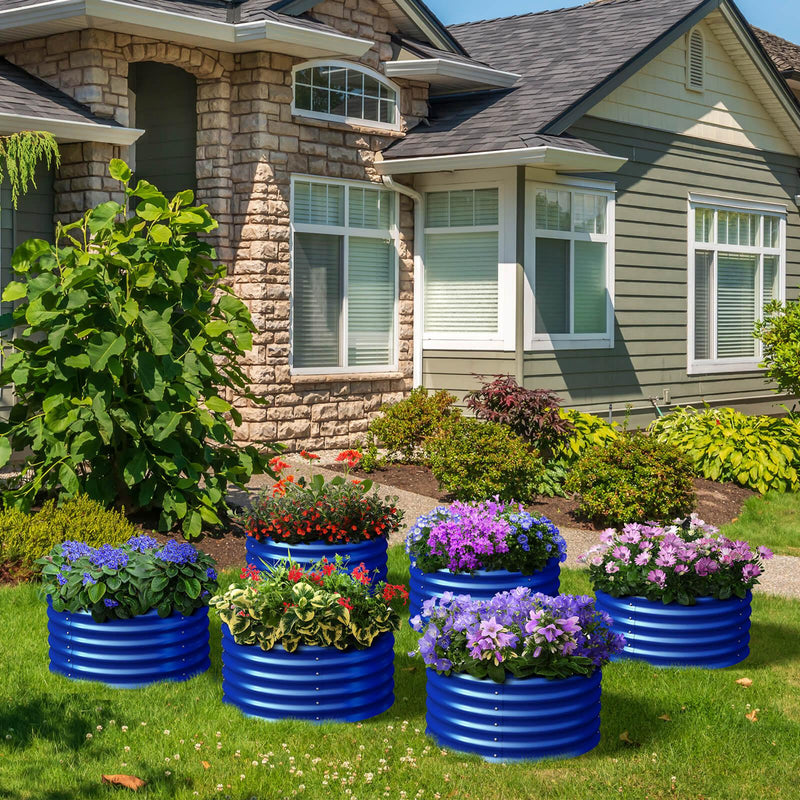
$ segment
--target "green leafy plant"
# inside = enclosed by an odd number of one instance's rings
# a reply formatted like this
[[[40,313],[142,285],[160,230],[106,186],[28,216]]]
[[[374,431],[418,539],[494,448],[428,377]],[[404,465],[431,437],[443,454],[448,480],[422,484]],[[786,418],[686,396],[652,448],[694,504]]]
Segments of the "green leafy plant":
[[[219,525],[229,484],[244,488],[252,474],[268,470],[267,454],[253,446],[237,447],[231,422],[241,424],[241,415],[222,395],[224,389],[234,390],[242,401],[265,402],[251,393],[240,360],[252,345],[253,324],[248,309],[224,282],[226,268],[214,262],[214,250],[198,236],[218,227],[204,206],[194,206],[192,191],[179,192],[171,201],[145,180],[131,188],[131,171],[122,161],[113,160],[110,174],[120,181],[133,212],[115,202],[102,203],[78,221],[57,228],[57,246],[35,239],[19,245],[11,266],[24,280],[10,282],[2,299],[18,304],[12,313],[3,316],[0,329],[17,328],[0,372],[0,386],[13,385],[17,401],[7,421],[0,424],[0,466],[9,461],[12,450],[30,452],[23,469],[32,476],[19,488],[4,492],[6,505],[29,509],[41,490],[58,490],[68,497],[84,493],[104,503],[160,510],[160,527],[165,530],[180,524],[186,537],[199,537],[203,525]]]
[[[35,560],[44,556],[63,540],[75,540],[83,542],[90,546],[98,546],[103,543],[118,544],[125,542],[136,533],[136,529],[120,511],[106,508],[86,496],[81,495],[66,501],[59,506],[54,499],[48,500],[37,513],[29,514],[13,508],[0,511],[0,559],[31,566]]]
[[[800,490],[800,418],[791,415],[784,418],[745,415],[731,408],[680,408],[650,424],[650,430],[654,437],[677,448],[689,459],[698,474],[710,480],[722,482],[735,482],[763,494],[770,490],[783,492]]]
[[[403,400],[382,406],[380,415],[370,422],[366,436],[359,446],[364,455],[360,467],[368,472],[391,461],[406,463],[421,463],[425,456],[425,444],[430,438],[439,434],[446,425],[460,416],[460,410],[454,407],[456,397],[443,390],[431,394],[425,387],[416,387]]]
[[[573,467],[565,483],[565,490],[579,496],[578,514],[587,519],[603,525],[622,525],[628,523],[654,521],[659,522],[685,516],[693,510],[696,500],[692,484],[693,470],[687,458],[676,448],[641,433],[621,436],[605,445],[590,447]]]
[[[564,483],[571,469],[585,451],[592,446],[603,446],[615,440],[621,435],[616,423],[609,424],[597,416],[573,409],[567,410],[560,409],[560,414],[568,420],[571,426],[568,438],[559,442],[545,463],[545,471],[539,486],[539,493],[548,496],[565,495]]]
[[[42,568],[42,594],[48,597],[55,611],[89,611],[96,622],[137,617],[155,608],[159,616],[166,617],[176,611],[187,616],[204,605],[216,585],[217,575],[214,560],[208,555],[198,551],[189,543],[171,539],[161,545],[152,537],[139,534],[117,548],[108,543],[94,548],[82,542],[66,541],[55,547],[50,554],[37,562]]]
[[[481,500],[496,496],[503,500],[529,501],[535,496],[543,471],[543,466],[537,452],[524,440],[503,424],[469,419],[461,419],[449,425],[441,435],[428,441],[427,455],[434,477],[438,480],[440,488],[459,500]]]
[[[339,650],[367,649],[380,634],[399,630],[400,618],[395,606],[407,604],[408,593],[405,587],[383,583],[371,584],[370,576],[361,564],[350,574],[344,570],[340,556],[334,561],[324,560],[305,570],[288,561],[277,564],[268,571],[260,572],[253,566],[243,568],[239,582],[232,583],[225,592],[211,598],[210,604],[228,627],[238,645],[259,645],[265,652],[279,644],[290,653],[302,645],[335,648]]]
[[[793,396],[800,396],[800,303],[794,301],[784,304],[774,300],[765,307],[764,319],[755,324],[755,337],[761,341],[763,350],[763,360],[761,366],[766,368],[766,378],[777,385],[777,390]]]
[[[53,165],[60,166],[60,153],[56,139],[51,133],[43,131],[22,131],[9,135],[0,137],[0,182],[7,178],[11,191],[13,208],[17,208],[19,196],[27,191],[29,184],[36,186],[35,173],[40,163],[46,163],[48,170]]]

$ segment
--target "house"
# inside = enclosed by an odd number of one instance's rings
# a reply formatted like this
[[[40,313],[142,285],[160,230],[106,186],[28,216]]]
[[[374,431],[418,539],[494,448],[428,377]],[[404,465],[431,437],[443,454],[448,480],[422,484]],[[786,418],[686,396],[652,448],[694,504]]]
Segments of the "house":
[[[213,240],[260,332],[247,364],[254,389],[271,400],[269,408],[242,408],[241,439],[331,449],[351,444],[380,406],[420,384],[461,394],[476,385],[475,374],[512,373],[527,386],[555,389],[570,406],[600,414],[629,412],[636,424],[653,418],[652,404],[730,404],[749,412],[777,412],[782,399],[764,381],[752,328],[768,299],[796,298],[800,272],[800,115],[797,46],[751,28],[731,0],[600,0],[575,8],[446,27],[418,0],[1,0],[0,10],[0,132],[36,127],[51,130],[62,141],[62,165],[12,214],[3,202],[2,265],[17,241],[115,195],[106,164],[117,155],[167,192],[193,187],[221,224]]]

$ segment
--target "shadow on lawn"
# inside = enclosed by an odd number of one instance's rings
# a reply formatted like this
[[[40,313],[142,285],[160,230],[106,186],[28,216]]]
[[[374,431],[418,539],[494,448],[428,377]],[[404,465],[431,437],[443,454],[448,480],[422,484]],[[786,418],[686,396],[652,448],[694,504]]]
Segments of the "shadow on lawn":
[[[757,619],[752,622],[750,646],[750,655],[742,666],[749,667],[771,666],[800,660],[800,639],[797,635],[796,627],[767,622]]]

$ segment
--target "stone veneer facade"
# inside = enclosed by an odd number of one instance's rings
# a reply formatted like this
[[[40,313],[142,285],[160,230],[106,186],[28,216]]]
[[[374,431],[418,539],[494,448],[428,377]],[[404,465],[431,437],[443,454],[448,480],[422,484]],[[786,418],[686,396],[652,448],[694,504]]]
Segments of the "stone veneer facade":
[[[289,368],[290,328],[290,175],[295,174],[379,182],[374,166],[376,154],[396,134],[291,116],[292,66],[307,59],[266,52],[234,54],[92,29],[3,45],[0,54],[85,104],[96,114],[128,125],[128,64],[144,60],[172,64],[194,75],[197,82],[197,195],[221,224],[213,239],[220,259],[228,265],[237,294],[249,305],[258,333],[246,361],[253,390],[271,401],[267,407],[238,404],[244,419],[238,433],[242,442],[283,441],[292,449],[338,450],[355,442],[382,404],[399,399],[412,385],[413,257],[413,207],[408,197],[400,196],[398,372],[367,375],[292,376]],[[127,148],[91,143],[62,145],[62,164],[55,182],[57,220],[72,219],[85,210],[116,195],[117,185],[106,172],[111,157],[126,157]],[[370,39],[376,43],[359,61],[378,70],[392,55],[389,19],[373,0],[327,0],[313,8],[315,18],[348,34]],[[400,86],[399,107],[404,131],[427,114],[427,84],[395,81]]]

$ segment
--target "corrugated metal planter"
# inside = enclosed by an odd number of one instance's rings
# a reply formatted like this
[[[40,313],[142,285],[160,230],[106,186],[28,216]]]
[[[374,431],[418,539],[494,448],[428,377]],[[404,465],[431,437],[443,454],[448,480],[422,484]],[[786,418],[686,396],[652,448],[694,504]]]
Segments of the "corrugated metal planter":
[[[289,545],[264,536],[260,540],[248,535],[246,543],[247,563],[263,569],[289,557],[296,563],[304,567],[319,561],[325,556],[331,562],[336,555],[341,555],[347,562],[349,568],[353,569],[363,562],[371,575],[377,574],[376,581],[385,581],[387,576],[387,538],[381,537],[352,544],[332,544],[325,542],[302,543]]]
[[[504,684],[455,673],[445,676],[427,669],[427,731],[441,746],[477,754],[489,761],[512,761],[533,760],[552,757],[574,757],[592,750],[600,741],[601,670],[588,677],[578,676],[553,681],[542,678],[517,679],[509,676]]]
[[[236,643],[227,626],[222,624],[223,700],[236,706],[247,715],[271,720],[298,719],[313,721],[360,721],[380,714],[392,705],[394,698],[394,637],[392,633],[381,634],[369,649],[344,651],[326,647],[301,646],[291,654],[279,645],[266,652],[256,645],[244,646]]]
[[[455,594],[470,594],[474,600],[489,600],[499,592],[509,591],[519,586],[530,588],[534,592],[539,592],[549,595],[559,594],[560,578],[560,563],[558,558],[551,558],[540,572],[530,575],[502,570],[487,571],[479,570],[472,574],[467,573],[459,574],[446,569],[424,574],[413,563],[410,568],[409,597],[409,608],[411,617],[421,613],[423,601],[440,596],[448,590]]]
[[[675,666],[721,668],[739,663],[748,656],[751,606],[751,593],[744,599],[719,600],[712,598],[698,598],[695,606],[685,606],[675,603],[665,604],[640,597],[614,597],[597,590],[597,607],[610,615],[613,620],[613,630],[624,635],[627,641],[622,656],[645,661],[655,666]]]
[[[48,618],[50,670],[73,679],[99,681],[115,688],[134,688],[165,680],[182,681],[207,670],[210,666],[208,607],[200,608],[190,616],[175,613],[165,618],[159,617],[155,609],[135,618],[96,623],[88,612],[58,612],[48,603]]]

